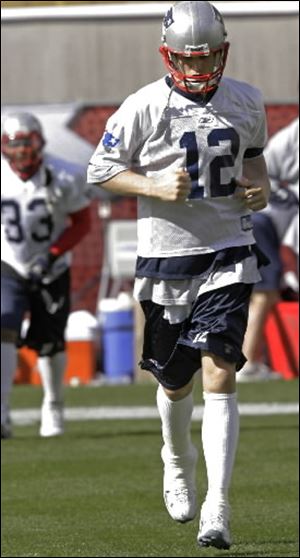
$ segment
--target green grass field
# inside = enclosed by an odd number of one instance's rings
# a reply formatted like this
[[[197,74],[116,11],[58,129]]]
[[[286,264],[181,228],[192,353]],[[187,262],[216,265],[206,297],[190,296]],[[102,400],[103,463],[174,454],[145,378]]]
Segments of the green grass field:
[[[298,556],[298,416],[293,414],[264,416],[242,416],[240,438],[231,492],[232,516],[231,526],[233,542],[230,551],[200,549],[196,544],[198,519],[186,525],[175,524],[168,516],[162,500],[162,467],[160,459],[161,436],[159,420],[103,420],[68,422],[65,437],[54,439],[41,439],[38,435],[38,424],[14,427],[14,439],[2,441],[2,557],[138,557],[217,556],[248,557]],[[70,407],[119,405],[155,405],[155,384],[135,384],[130,386],[113,386],[66,388],[66,405]],[[240,402],[294,402],[298,400],[298,381],[280,381],[257,384],[238,385]],[[42,393],[40,388],[29,386],[15,386],[11,405],[14,409],[39,407]],[[204,497],[206,483],[204,464],[200,451],[198,471],[198,484],[200,500]],[[200,450],[200,423],[192,422],[192,434],[194,442]],[[194,403],[201,404],[201,391],[197,385]]]

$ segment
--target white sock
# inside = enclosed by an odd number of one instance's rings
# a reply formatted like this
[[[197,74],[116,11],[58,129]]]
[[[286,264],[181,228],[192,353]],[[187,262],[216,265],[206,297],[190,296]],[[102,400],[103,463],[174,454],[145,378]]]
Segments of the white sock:
[[[16,371],[17,363],[17,349],[13,343],[1,343],[1,424],[3,424],[7,421],[9,413],[9,400],[12,389],[14,376]]]
[[[65,352],[61,352],[49,357],[38,357],[38,367],[44,392],[44,403],[63,403],[63,379],[66,362],[66,356]]]
[[[191,447],[191,439],[190,430],[191,418],[193,410],[193,397],[191,392],[187,397],[178,401],[173,401],[168,398],[162,386],[159,386],[157,392],[157,405],[162,423],[162,433],[165,449],[169,450],[172,455],[176,456],[180,456],[188,453]]]
[[[202,427],[202,441],[207,473],[208,485],[208,491],[206,497],[206,501],[211,507],[226,504],[228,503],[228,495],[232,474],[236,451],[239,434],[239,416],[236,393],[230,394],[224,394],[204,393],[204,409]]]

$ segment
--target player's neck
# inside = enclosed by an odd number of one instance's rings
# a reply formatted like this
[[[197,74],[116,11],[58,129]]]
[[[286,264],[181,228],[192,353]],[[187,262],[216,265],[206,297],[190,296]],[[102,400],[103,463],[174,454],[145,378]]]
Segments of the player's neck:
[[[216,92],[218,88],[205,94],[193,93],[186,92],[177,87],[174,83],[170,75],[169,75],[165,77],[167,85],[171,88],[175,88],[173,89],[182,96],[188,99],[198,103],[201,105],[204,105],[208,103],[212,98]]]

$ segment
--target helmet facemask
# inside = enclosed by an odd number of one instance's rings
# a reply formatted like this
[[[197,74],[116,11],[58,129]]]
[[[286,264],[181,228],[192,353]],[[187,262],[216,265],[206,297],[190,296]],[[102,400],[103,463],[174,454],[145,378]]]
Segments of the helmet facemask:
[[[224,43],[221,48],[212,49],[208,49],[208,54],[203,54],[203,52],[194,52],[188,56],[186,52],[175,52],[164,46],[160,46],[160,51],[167,67],[170,72],[174,82],[177,87],[185,92],[204,95],[217,88],[223,74],[227,58],[229,43]],[[206,57],[211,54],[214,54],[214,61],[212,71],[205,73],[185,73],[183,68],[184,62],[183,58],[187,59],[189,57]]]
[[[37,171],[42,163],[43,157],[42,153],[45,143],[39,123],[36,124],[34,117],[27,117],[26,126],[24,123],[24,115],[18,116],[8,117],[5,123],[1,139],[1,150],[3,155],[8,161],[13,171],[24,181],[29,180]],[[32,119],[33,125],[30,126]]]

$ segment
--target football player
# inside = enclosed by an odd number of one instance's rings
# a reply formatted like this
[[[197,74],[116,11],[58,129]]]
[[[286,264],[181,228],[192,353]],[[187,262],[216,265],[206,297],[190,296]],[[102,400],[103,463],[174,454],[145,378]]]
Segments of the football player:
[[[266,137],[266,119],[261,93],[250,85],[223,76],[229,45],[222,16],[210,2],[181,1],[174,4],[164,16],[161,51],[168,70],[168,75],[130,95],[108,121],[107,128],[88,167],[88,181],[114,193],[138,196],[138,253],[136,269],[135,296],[141,303],[146,319],[141,367],[152,372],[158,381],[157,403],[162,423],[164,476],[163,491],[165,504],[172,519],[183,523],[194,519],[197,512],[196,476],[197,451],[191,440],[190,427],[193,405],[193,376],[201,367],[204,396],[202,439],[208,479],[208,489],[202,508],[197,540],[199,545],[228,549],[231,543],[229,529],[229,491],[239,432],[239,417],[234,373],[243,365],[242,343],[247,323],[248,307],[253,284],[260,280],[259,265],[262,257],[257,250],[252,232],[251,213],[267,205],[270,187],[263,154]]]
[[[299,248],[297,240],[297,227],[299,211],[299,117],[280,130],[269,140],[264,153],[271,184],[271,194],[269,203],[265,209],[253,216],[254,236],[259,247],[269,256],[270,264],[261,270],[262,280],[255,285],[250,302],[248,325],[245,336],[243,350],[247,358],[247,362],[237,376],[239,382],[263,381],[281,379],[281,375],[271,370],[267,363],[261,362],[261,356],[263,348],[264,330],[267,319],[274,306],[282,297],[294,300],[299,300],[299,284],[297,259],[296,255]],[[292,250],[286,249],[286,234],[289,229],[296,234]]]
[[[90,199],[86,196],[84,180],[79,176],[72,176],[63,170],[59,171],[45,164],[44,155],[45,138],[39,121],[33,114],[18,112],[7,116],[3,124],[1,139],[1,179],[2,183],[1,204],[1,438],[11,437],[9,399],[17,364],[17,347],[20,341],[21,327],[26,316],[30,318],[30,325],[21,343],[37,351],[38,355],[38,367],[41,377],[44,394],[41,416],[40,435],[45,437],[61,435],[64,431],[63,410],[63,376],[65,368],[65,353],[64,332],[70,308],[70,251],[90,230]]]

